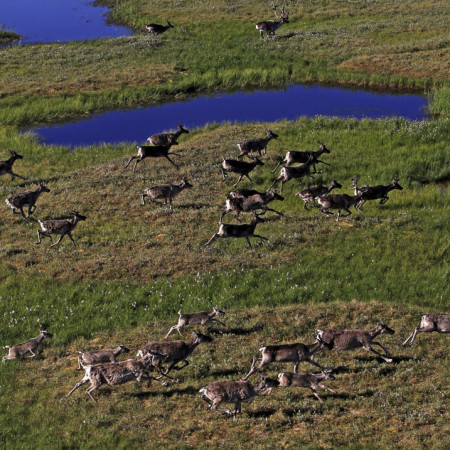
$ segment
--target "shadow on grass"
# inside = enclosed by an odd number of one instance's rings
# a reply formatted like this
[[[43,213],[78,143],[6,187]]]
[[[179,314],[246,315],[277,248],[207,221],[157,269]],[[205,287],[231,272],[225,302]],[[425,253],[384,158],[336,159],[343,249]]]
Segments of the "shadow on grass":
[[[263,409],[265,410],[247,411],[246,412],[249,417],[256,418],[267,418],[271,416],[277,412],[277,410],[275,409]]]
[[[125,393],[124,395],[129,397],[140,398],[148,398],[161,396],[164,397],[169,398],[177,394],[192,394],[190,395],[198,394],[198,388],[192,387],[193,386],[188,386],[184,388],[172,388],[169,386],[165,391],[163,386],[160,387],[162,389],[145,391],[133,393]]]
[[[239,374],[241,372],[237,369],[224,369],[222,370],[215,370],[211,371],[211,375],[216,376],[227,376]]]

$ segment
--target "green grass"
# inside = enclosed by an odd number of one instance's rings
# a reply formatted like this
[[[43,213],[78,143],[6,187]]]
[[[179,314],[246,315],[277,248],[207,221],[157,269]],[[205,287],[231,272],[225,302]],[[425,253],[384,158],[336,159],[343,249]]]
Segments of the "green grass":
[[[65,344],[48,341],[43,358],[24,361],[8,361],[0,366],[1,388],[0,442],[4,448],[116,447],[121,448],[206,447],[248,448],[258,446],[291,448],[382,447],[444,448],[448,429],[448,356],[446,335],[420,334],[412,349],[399,346],[419,322],[423,308],[353,300],[348,301],[259,308],[235,308],[227,310],[226,329],[219,327],[208,331],[214,340],[211,344],[201,344],[190,358],[191,364],[175,375],[180,381],[167,387],[154,383],[151,388],[130,383],[112,388],[102,386],[93,393],[99,403],[94,404],[85,393],[85,386],[74,392],[69,399],[62,399],[84,374],[75,370],[77,350],[125,344],[134,352],[150,341],[158,341],[176,321],[176,314],[168,314],[164,320],[153,320],[149,314],[145,325],[117,332],[105,331],[89,342],[80,338]],[[314,328],[335,327],[372,328],[380,318],[397,332],[392,336],[383,335],[378,338],[393,354],[394,362],[389,364],[362,350],[319,354],[316,359],[322,366],[335,368],[336,380],[324,382],[338,393],[319,392],[325,402],[319,403],[308,390],[299,388],[281,388],[242,406],[242,415],[235,421],[219,412],[206,410],[198,394],[199,389],[214,381],[241,379],[248,371],[253,357],[261,346],[273,343],[314,342]],[[281,371],[292,371],[292,364],[272,364],[263,371],[273,378]],[[301,363],[300,371],[317,372],[308,363]],[[184,339],[188,340],[192,328],[183,330]],[[252,376],[249,381],[257,383],[258,377]]]
[[[112,108],[129,107],[216,90],[239,89],[257,86],[280,86],[298,82],[348,85],[397,90],[430,91],[448,85],[448,40],[445,33],[449,10],[436,0],[423,2],[378,2],[372,8],[365,1],[324,5],[310,2],[290,6],[290,23],[279,30],[279,38],[260,40],[252,22],[273,16],[266,2],[259,1],[235,7],[210,1],[202,3],[201,13],[195,4],[186,7],[185,2],[170,6],[171,19],[177,27],[160,36],[153,37],[141,32],[134,36],[112,39],[15,47],[2,50],[2,70],[0,74],[0,123],[6,125],[26,125],[39,122],[55,122]],[[115,5],[112,18],[140,30],[150,21],[157,21],[168,14],[166,3],[128,0]],[[439,101],[433,110],[437,115],[441,110]],[[421,17],[420,26],[415,24],[417,16]],[[392,9],[398,9],[393,17]]]
[[[321,447],[384,447],[445,448],[448,429],[448,357],[446,335],[421,335],[411,350],[399,346],[427,311],[448,312],[449,130],[447,6],[438,0],[289,2],[290,24],[280,28],[277,39],[260,40],[252,23],[273,16],[267,1],[235,2],[222,1],[176,2],[126,0],[114,2],[110,20],[142,30],[145,23],[171,21],[176,28],[157,38],[142,33],[124,38],[6,48],[1,50],[0,93],[0,161],[12,147],[25,156],[13,168],[29,181],[0,177],[0,198],[32,187],[41,179],[52,191],[40,198],[31,224],[22,221],[2,202],[0,218],[0,345],[11,345],[36,335],[42,323],[55,335],[46,347],[43,358],[0,364],[0,442],[3,448],[124,447]],[[105,145],[73,149],[41,145],[33,134],[19,135],[19,126],[61,121],[117,107],[132,107],[222,89],[284,85],[295,82],[352,85],[430,93],[430,112],[437,120],[414,122],[398,119],[356,121],[322,117],[270,124],[212,124],[180,138],[179,171],[165,161],[144,160],[134,175],[122,165],[135,150],[134,145]],[[243,416],[234,422],[216,412],[205,412],[197,390],[218,379],[241,379],[260,346],[280,342],[313,342],[315,327],[368,328],[383,318],[397,333],[379,338],[395,354],[394,364],[384,364],[362,351],[320,355],[317,360],[337,371],[336,381],[328,383],[339,395],[325,394],[321,405],[306,391],[286,389],[243,406]],[[214,344],[198,348],[187,368],[179,374],[180,382],[167,388],[127,385],[97,390],[95,406],[81,388],[67,401],[59,401],[82,376],[74,371],[76,351],[125,344],[135,351],[149,341],[160,340],[177,318],[177,311],[192,312],[209,309],[214,304],[227,311],[227,329],[223,334],[213,330]],[[270,142],[264,166],[254,171],[254,185],[244,181],[241,186],[265,190],[276,176],[269,172],[286,150],[318,149],[317,141],[324,141],[332,153],[323,158],[331,164],[314,180],[289,181],[284,188],[285,201],[272,204],[285,216],[267,215],[256,231],[270,240],[264,244],[253,238],[250,250],[244,240],[218,240],[207,250],[203,246],[218,229],[218,220],[235,176],[221,182],[221,157],[237,157],[236,143],[247,137],[263,136],[268,125],[281,137]],[[390,192],[388,203],[369,202],[339,223],[315,210],[308,212],[294,194],[305,187],[337,179],[348,194],[354,174],[361,184],[387,184],[397,175],[404,190]],[[37,219],[66,217],[73,208],[88,216],[73,232],[77,247],[66,238],[51,250],[48,239],[36,246]],[[178,182],[185,175],[195,187],[177,196],[172,213],[159,205],[139,206],[143,187],[166,182]],[[273,376],[292,367],[276,364],[265,372]]]

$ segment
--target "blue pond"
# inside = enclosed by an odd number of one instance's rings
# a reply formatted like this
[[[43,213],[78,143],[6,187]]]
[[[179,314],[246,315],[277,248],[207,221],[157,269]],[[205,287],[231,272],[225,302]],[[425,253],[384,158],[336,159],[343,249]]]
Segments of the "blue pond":
[[[81,0],[0,0],[0,27],[5,30],[12,31],[24,37],[20,44],[63,42],[100,38],[126,36],[131,35],[131,30],[126,28],[107,24],[106,19],[107,7],[93,6],[93,1]]]
[[[369,118],[402,117],[411,120],[422,120],[426,118],[427,98],[417,95],[399,95],[375,93],[359,90],[313,86],[294,85],[282,90],[260,91],[249,93],[236,93],[197,97],[185,101],[125,111],[115,111],[95,116],[91,118],[55,126],[37,128],[32,130],[47,144],[70,146],[84,146],[102,143],[137,142],[142,143],[152,134],[176,128],[176,122],[180,121],[189,128],[201,127],[209,123],[230,121],[239,123],[255,121],[276,121],[284,119],[294,120],[302,116],[313,117],[317,115],[334,116],[346,118]]]

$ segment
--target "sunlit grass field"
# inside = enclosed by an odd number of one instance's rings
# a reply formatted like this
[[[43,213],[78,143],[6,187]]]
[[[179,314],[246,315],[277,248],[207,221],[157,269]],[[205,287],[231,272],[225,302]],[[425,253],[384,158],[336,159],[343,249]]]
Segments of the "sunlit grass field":
[[[448,448],[448,335],[419,335],[413,348],[400,347],[426,312],[448,312],[448,250],[449,110],[448,5],[437,1],[285,2],[291,18],[274,39],[260,40],[253,22],[273,18],[271,1],[230,2],[226,1],[180,2],[123,0],[103,2],[113,7],[110,20],[132,26],[138,34],[124,38],[15,47],[0,49],[0,160],[7,159],[11,147],[24,156],[13,168],[28,181],[0,176],[0,346],[12,345],[37,335],[42,324],[53,334],[40,358],[0,363],[0,443],[3,448],[268,447],[349,448],[374,447]],[[179,171],[166,160],[146,159],[134,173],[123,165],[136,151],[134,142],[72,149],[44,145],[32,134],[19,134],[20,126],[61,121],[117,107],[132,107],[219,89],[285,85],[295,82],[340,84],[430,93],[432,120],[417,123],[401,119],[361,120],[318,117],[271,123],[209,125],[181,137],[177,146]],[[336,380],[327,382],[338,394],[322,393],[323,405],[304,389],[278,389],[243,406],[243,414],[235,421],[215,411],[205,411],[198,389],[220,379],[238,380],[247,373],[253,357],[263,345],[294,342],[313,343],[315,328],[371,328],[382,319],[397,333],[378,338],[395,356],[390,365],[363,351],[318,354],[317,361],[335,370]],[[208,330],[215,342],[201,345],[190,358],[191,364],[177,375],[180,381],[168,387],[130,384],[95,390],[96,406],[81,387],[69,400],[61,400],[84,374],[75,371],[77,351],[126,344],[134,353],[148,342],[162,340],[179,312],[208,311],[213,305],[225,310],[227,327]],[[270,173],[286,150],[318,150],[320,140],[331,150],[315,179],[292,180],[283,187],[284,201],[270,204],[284,216],[268,212],[255,231],[270,241],[253,240],[251,250],[243,239],[218,239],[209,249],[203,246],[219,228],[219,218],[236,177],[233,173],[224,182],[219,169],[223,158],[237,158],[240,140],[264,136],[268,126],[280,136],[269,143],[263,166],[252,172],[253,184],[245,180],[237,187],[267,190],[278,173]],[[344,186],[334,192],[352,194],[351,179],[356,174],[360,184],[388,184],[397,176],[404,190],[390,191],[388,203],[369,202],[338,223],[315,209],[307,211],[295,193],[308,186],[327,184],[334,178]],[[73,231],[76,247],[67,238],[50,250],[47,237],[37,246],[38,220],[68,217],[74,208],[88,217]],[[140,206],[142,189],[159,183],[178,182],[186,176],[194,187],[175,197],[173,211],[156,204]],[[20,219],[3,201],[12,194],[34,187],[40,180],[52,191],[41,196],[30,224]],[[177,26],[159,37],[147,36],[142,30],[148,22],[164,23],[167,18]],[[270,365],[264,373],[274,377],[292,365]],[[252,215],[241,213],[241,219],[248,224]],[[300,371],[316,372],[303,362]],[[194,328],[182,330],[186,341]],[[230,213],[224,222],[237,223]]]

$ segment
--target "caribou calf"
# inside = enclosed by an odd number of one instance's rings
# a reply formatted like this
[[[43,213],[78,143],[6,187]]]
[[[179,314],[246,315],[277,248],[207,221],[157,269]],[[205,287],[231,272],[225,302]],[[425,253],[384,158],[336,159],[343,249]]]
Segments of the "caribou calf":
[[[29,190],[21,192],[14,194],[6,200],[7,205],[11,207],[13,211],[13,214],[20,214],[15,210],[19,210],[22,216],[26,221],[30,222],[29,216],[33,214],[36,208],[36,203],[40,195],[45,192],[49,192],[51,191],[39,181],[38,186],[35,190]],[[28,205],[28,217],[25,216],[23,208]]]
[[[3,363],[7,360],[11,360],[15,359],[20,358],[28,353],[32,354],[28,358],[32,358],[36,357],[36,353],[38,350],[42,353],[43,346],[43,342],[45,338],[52,338],[53,335],[42,329],[40,333],[36,338],[32,338],[23,343],[4,347],[9,349],[9,353],[1,359]]]
[[[146,25],[146,30],[151,34],[155,34],[157,35],[161,34],[165,32],[170,28],[174,28],[174,27],[167,19],[167,25],[162,25],[153,23],[149,24]]]
[[[375,337],[381,334],[387,334],[391,335],[395,333],[395,331],[387,326],[384,322],[379,322],[376,327],[369,330],[354,329],[350,330],[329,329],[323,330],[316,330],[316,336],[319,341],[328,345],[331,350],[351,350],[359,348],[362,348],[375,354],[387,362],[393,362],[392,358],[387,358],[377,351],[371,346],[377,345],[383,349],[386,355],[390,356],[389,351],[382,345],[378,342],[373,341]]]
[[[94,351],[86,352],[78,352],[82,355],[78,359],[78,366],[77,370],[82,370],[82,363],[88,364],[92,364],[110,362],[117,362],[116,357],[123,353],[128,353],[131,351],[126,347],[119,344],[116,348],[112,349],[106,349]]]
[[[255,229],[257,224],[265,222],[259,215],[255,214],[250,224],[235,225],[233,224],[220,224],[220,227],[218,233],[215,233],[211,238],[205,245],[205,247],[209,247],[216,239],[221,238],[245,238],[250,248],[252,248],[249,237],[256,237],[268,241],[268,238],[255,234]]]
[[[119,362],[95,365],[96,366],[89,365],[85,366],[81,363],[81,367],[85,370],[85,375],[83,379],[75,385],[65,398],[69,397],[74,391],[84,384],[90,382],[91,384],[86,391],[90,398],[95,402],[97,402],[92,395],[93,391],[103,384],[107,384],[111,386],[119,385],[131,381],[135,380],[139,382],[146,380],[149,388],[151,384],[151,380],[156,378],[146,375],[149,366],[153,363],[164,358],[164,355],[157,352],[149,351],[145,356],[138,360],[130,359]]]
[[[324,385],[319,383],[320,381],[325,380],[332,380],[336,379],[331,375],[332,371],[328,369],[323,371],[319,374],[283,372],[278,375],[278,379],[281,387],[286,387],[290,386],[295,387],[301,387],[310,388],[317,399],[321,402],[324,402],[320,397],[317,392],[318,389],[321,389],[336,393],[335,391]]]
[[[248,402],[266,390],[279,386],[279,382],[277,381],[259,374],[261,380],[258,384],[253,385],[245,381],[221,381],[215,382],[201,389],[200,390],[202,400],[209,404],[208,409],[220,411],[233,416],[241,412],[241,404],[244,402]],[[217,408],[222,402],[234,404],[234,410],[224,409]]]
[[[432,313],[424,315],[421,319],[420,326],[415,328],[414,332],[403,342],[402,346],[412,346],[418,333],[429,332],[450,333],[450,314],[442,314]]]
[[[247,375],[242,379],[245,380],[258,370],[274,362],[294,362],[294,372],[297,372],[300,362],[306,361],[323,370],[321,366],[313,360],[314,356],[320,352],[330,349],[331,347],[322,341],[316,341],[314,344],[308,345],[300,343],[265,346],[259,349],[262,359],[258,367],[254,368],[258,357],[254,356],[251,368]]]
[[[17,174],[13,172],[12,168],[15,161],[19,159],[23,159],[23,157],[13,150],[9,150],[11,156],[8,160],[2,161],[0,161],[0,175],[10,174],[13,180],[17,177],[23,179],[23,180],[27,180],[28,179],[24,177]]]
[[[172,199],[185,189],[194,187],[188,182],[187,178],[183,178],[180,184],[171,184],[173,183],[156,185],[145,189],[142,195],[142,205],[145,205],[144,197],[147,196],[149,197],[149,202],[160,203],[155,201],[155,199],[160,198],[164,198],[164,205],[167,206],[167,202],[169,199],[169,209],[172,210]]]
[[[216,322],[225,327],[226,325],[215,317],[218,316],[224,316],[225,312],[214,306],[212,312],[203,312],[187,314],[181,314],[181,309],[178,313],[179,317],[177,325],[172,326],[168,332],[165,337],[166,339],[175,329],[181,335],[180,329],[188,325],[196,325],[194,324],[206,325],[211,323]]]

